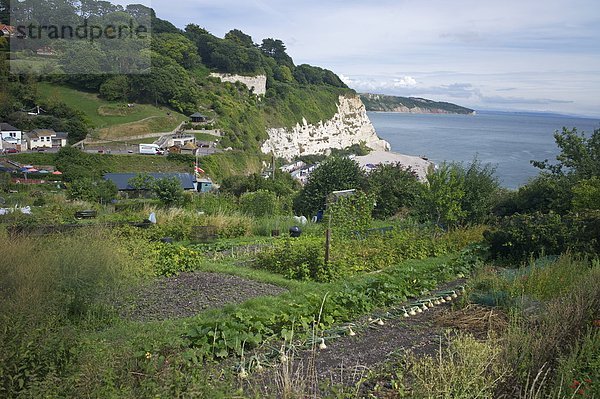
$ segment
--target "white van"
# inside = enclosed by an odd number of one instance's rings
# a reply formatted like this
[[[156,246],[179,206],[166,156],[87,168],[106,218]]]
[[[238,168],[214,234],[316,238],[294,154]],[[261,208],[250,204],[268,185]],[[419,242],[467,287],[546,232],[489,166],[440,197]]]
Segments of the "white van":
[[[139,144],[139,154],[158,155],[163,155],[164,152],[163,152],[157,144]]]

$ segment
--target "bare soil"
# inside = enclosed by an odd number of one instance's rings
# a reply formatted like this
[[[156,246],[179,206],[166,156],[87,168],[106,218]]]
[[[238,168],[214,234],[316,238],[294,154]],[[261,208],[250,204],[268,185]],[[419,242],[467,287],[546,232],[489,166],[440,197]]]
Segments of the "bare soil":
[[[285,288],[245,279],[227,274],[200,272],[182,273],[176,276],[168,278],[161,278],[148,285],[133,289],[125,296],[129,299],[117,304],[120,315],[125,318],[137,321],[155,321],[193,316],[205,310],[223,307],[228,304],[238,304],[252,298],[263,296],[275,296],[287,291]]]
[[[379,325],[367,316],[353,322],[356,336],[344,336],[326,342],[327,349],[314,348],[297,353],[289,370],[305,387],[294,387],[305,393],[312,392],[318,396],[333,386],[357,387],[362,392],[369,392],[380,381],[365,378],[371,371],[375,371],[397,360],[399,355],[409,352],[417,356],[434,355],[444,343],[445,332],[450,328],[456,328],[457,317],[452,316],[452,302],[447,302],[407,318],[400,316],[384,317],[384,325]],[[175,277],[159,279],[151,284],[131,291],[126,302],[119,304],[120,315],[129,319],[141,321],[161,320],[191,316],[208,309],[220,308],[228,304],[237,304],[258,296],[279,295],[287,290],[281,287],[257,282],[230,275],[215,273],[195,272],[181,274]],[[283,366],[279,365],[274,369],[262,375],[253,375],[246,387],[265,397],[277,397],[282,390]],[[464,284],[464,280],[458,280],[440,287],[438,291],[449,290]]]
[[[408,351],[418,356],[435,354],[441,344],[446,328],[435,321],[443,314],[447,313],[452,306],[452,302],[446,302],[410,317],[396,317],[384,318],[384,325],[379,325],[372,319],[364,318],[357,321],[356,326],[364,326],[356,331],[356,336],[347,336],[327,343],[327,348],[308,351],[303,355],[303,361],[314,364],[314,371],[319,381],[329,381],[334,384],[351,385],[355,384],[375,366],[388,362],[396,354]],[[432,293],[448,290],[463,284],[465,280],[457,280],[440,288]]]

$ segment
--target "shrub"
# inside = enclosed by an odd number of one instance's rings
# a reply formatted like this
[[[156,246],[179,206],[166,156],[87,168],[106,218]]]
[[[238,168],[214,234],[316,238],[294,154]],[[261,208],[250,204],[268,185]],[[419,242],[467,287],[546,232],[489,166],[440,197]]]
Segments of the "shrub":
[[[233,238],[245,236],[251,234],[253,221],[250,217],[240,214],[225,215],[223,214],[212,214],[214,215],[209,215],[204,219],[206,225],[216,227],[217,234],[219,238]]]
[[[305,281],[330,281],[337,276],[337,272],[331,268],[326,267],[324,259],[325,247],[323,239],[311,237],[302,237],[300,238],[287,238],[276,242],[273,248],[259,254],[256,265],[261,268],[280,274],[290,279]]]
[[[160,276],[171,276],[179,274],[181,272],[195,271],[204,259],[204,255],[201,253],[185,247],[169,244],[164,244],[159,246],[159,256],[155,273]]]
[[[278,199],[274,193],[264,190],[258,190],[260,191],[246,193],[241,196],[240,201],[240,209],[248,215],[257,217],[281,214],[281,208]]]
[[[536,257],[543,254],[552,255],[557,255],[569,250],[579,254],[593,257],[597,255],[600,249],[600,211],[584,211],[576,214],[570,214],[563,216],[553,213],[546,214],[538,212],[531,214],[517,214],[501,219],[493,229],[484,233],[485,240],[490,246],[490,253],[493,258],[521,262],[532,256]]]
[[[484,237],[489,245],[492,258],[500,258],[517,262],[521,262],[532,256],[536,257],[545,254],[559,254],[566,249],[566,230],[560,215],[553,213],[545,214],[537,212],[532,214],[516,214],[510,217],[503,218],[495,229],[484,233]]]
[[[417,229],[399,229],[384,236],[373,236],[360,241],[332,235],[329,264],[325,267],[324,262],[325,243],[323,238],[303,236],[297,239],[287,239],[276,242],[273,249],[260,253],[256,266],[278,273],[292,279],[322,281],[331,281],[344,277],[354,276],[364,272],[371,272],[386,269],[409,259],[421,259],[443,255],[461,250],[481,238],[481,228],[473,229],[475,233],[469,234],[468,230],[438,238],[429,231]],[[481,250],[461,253],[465,264],[479,258]],[[469,273],[464,263],[455,267],[463,274]],[[311,256],[315,257],[312,261]]]
[[[362,192],[357,192],[353,195],[338,198],[335,202],[329,204],[326,212],[325,219],[327,221],[331,220],[331,227],[335,235],[342,237],[350,237],[369,228],[372,222],[372,216],[374,205],[373,197]]]
[[[471,282],[474,291],[471,298],[492,306],[500,305],[511,317],[511,323],[501,338],[503,355],[502,360],[511,372],[497,392],[497,397],[519,397],[526,392],[538,391],[538,397],[563,397],[565,390],[559,391],[562,385],[570,385],[573,378],[579,378],[587,372],[586,366],[594,363],[586,349],[582,350],[581,341],[585,345],[594,322],[600,318],[600,288],[597,283],[600,276],[600,264],[597,260],[591,263],[585,260],[578,260],[569,255],[564,255],[557,259],[541,258],[531,265],[517,270],[505,270],[498,273],[487,269]],[[573,367],[567,364],[577,357],[582,359],[581,367]],[[561,381],[561,377],[570,379]],[[572,392],[567,390],[569,397]]]

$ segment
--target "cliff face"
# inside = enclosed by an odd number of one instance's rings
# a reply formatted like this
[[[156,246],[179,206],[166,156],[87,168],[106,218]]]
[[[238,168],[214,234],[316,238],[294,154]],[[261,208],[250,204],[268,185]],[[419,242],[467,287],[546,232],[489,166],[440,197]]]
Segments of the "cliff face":
[[[408,113],[429,114],[475,114],[474,110],[450,103],[444,102],[438,102],[426,99],[413,97],[401,97],[376,94],[361,94],[360,96],[368,111]]]
[[[232,74],[215,73],[211,73],[210,76],[218,78],[224,82],[232,82],[230,83],[240,82],[247,86],[249,89],[253,90],[253,93],[257,95],[266,95],[266,87],[267,79],[265,75],[249,76],[236,75]]]
[[[338,110],[332,119],[316,124],[309,124],[304,119],[302,124],[298,124],[291,129],[277,128],[268,129],[269,138],[261,148],[264,153],[274,152],[275,156],[290,159],[298,155],[329,154],[332,148],[342,149],[352,145],[364,142],[370,149],[390,151],[390,144],[379,138],[366,113],[366,108],[358,96],[352,97],[340,96],[338,102]]]

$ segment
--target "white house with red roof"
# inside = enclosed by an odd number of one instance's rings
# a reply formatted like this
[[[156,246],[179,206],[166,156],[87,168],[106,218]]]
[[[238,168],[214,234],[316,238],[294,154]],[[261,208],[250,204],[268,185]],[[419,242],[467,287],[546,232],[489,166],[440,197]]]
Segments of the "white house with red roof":
[[[0,32],[2,32],[2,36],[6,37],[10,37],[14,36],[16,29],[15,31],[15,27],[9,25],[1,24],[0,25]]]

